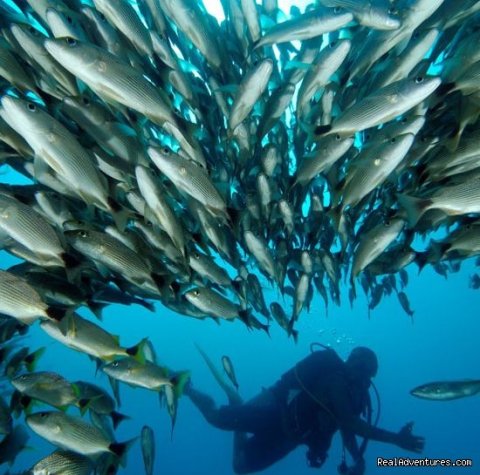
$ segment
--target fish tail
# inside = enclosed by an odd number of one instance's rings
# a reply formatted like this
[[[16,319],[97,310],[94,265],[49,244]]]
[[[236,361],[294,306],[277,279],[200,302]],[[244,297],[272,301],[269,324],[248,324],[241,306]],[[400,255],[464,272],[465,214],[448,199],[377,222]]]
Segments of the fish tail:
[[[97,319],[101,321],[103,317],[102,314],[104,308],[107,307],[107,304],[98,303],[91,300],[90,300],[86,303],[88,303],[88,308],[90,309]]]
[[[126,353],[130,356],[131,356],[136,360],[143,364],[146,361],[144,349],[146,345],[148,342],[148,338],[144,338],[137,344],[131,347],[126,349]]]
[[[48,317],[58,322],[62,321],[65,316],[67,315],[68,311],[68,309],[57,307],[48,307],[45,312]]]
[[[447,83],[444,83],[439,86],[435,92],[436,96],[443,96],[448,94],[454,90],[456,86],[455,82],[451,82]]]
[[[86,412],[87,412],[92,401],[92,400],[86,398],[82,398],[77,401],[77,403],[79,407],[81,415],[84,416]]]
[[[121,422],[127,419],[129,419],[129,416],[125,415],[115,411],[112,411],[111,415],[110,413],[110,416],[112,420],[113,428],[116,429]]]
[[[22,411],[28,414],[31,409],[32,399],[28,396],[23,394],[16,390],[12,394],[10,401],[10,411],[17,417],[19,417]]]
[[[42,356],[46,349],[45,347],[42,347],[37,350],[31,353],[25,357],[24,361],[27,371],[32,372],[36,369],[36,365],[40,357]]]
[[[128,451],[135,441],[136,441],[137,437],[136,437],[128,441],[121,443],[114,442],[109,445],[109,450],[120,459],[120,463],[124,468],[126,465],[126,456]]]
[[[415,256],[414,260],[417,265],[419,269],[419,273],[422,271],[425,266],[429,261],[428,252],[417,252]]]
[[[298,330],[296,330],[293,328],[295,321],[293,318],[291,318],[288,323],[287,332],[288,335],[293,337],[295,343],[298,343]]]
[[[270,325],[268,324],[260,324],[260,328],[267,333],[268,336],[271,337],[270,332]]]
[[[292,328],[289,333],[291,333],[290,334],[294,340],[295,344],[298,344],[298,337],[299,333],[298,330]]]
[[[428,199],[421,199],[402,194],[398,194],[397,197],[400,204],[406,211],[408,220],[411,227],[415,225],[432,203],[432,201]]]
[[[155,308],[154,304],[143,299],[139,299],[134,302],[142,306],[151,312],[155,312]]]
[[[183,395],[186,385],[190,379],[190,371],[181,371],[171,378],[171,382],[173,385],[173,391],[175,399],[177,399]]]
[[[123,207],[116,201],[113,198],[109,197],[107,201],[111,211],[113,219],[117,228],[121,231],[125,230],[127,225],[130,214],[129,210]]]
[[[245,309],[241,310],[239,310],[238,313],[239,317],[245,325],[249,328],[251,328],[251,324],[249,320],[250,315],[250,311]]]

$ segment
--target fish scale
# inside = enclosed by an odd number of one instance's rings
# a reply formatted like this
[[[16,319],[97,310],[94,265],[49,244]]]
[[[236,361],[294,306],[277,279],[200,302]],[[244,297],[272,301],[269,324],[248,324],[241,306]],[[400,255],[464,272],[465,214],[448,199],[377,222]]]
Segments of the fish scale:
[[[5,271],[0,271],[0,307],[2,312],[12,316],[18,315],[18,319],[26,323],[30,323],[41,316],[46,316],[47,305],[42,300],[34,288],[27,284],[24,280]]]
[[[72,240],[72,245],[82,252],[88,257],[89,256],[97,260],[116,271],[121,272],[127,270],[134,276],[145,279],[149,277],[149,273],[150,265],[135,252],[124,244],[108,234],[90,230],[86,235],[81,231],[67,231],[65,234],[67,238]]]
[[[61,450],[57,450],[35,464],[31,469],[32,475],[56,474],[61,475],[90,475],[92,468],[92,462],[87,458],[77,453]]]
[[[128,40],[132,42],[138,51],[149,56],[153,56],[153,48],[150,35],[132,6],[127,2],[120,0],[94,0],[95,5],[111,22],[115,26],[121,31]]]
[[[79,418],[59,412],[52,412],[32,414],[26,418],[27,424],[36,432],[40,435],[56,445],[68,450],[72,450],[83,455],[92,456],[111,451],[109,447],[112,442],[98,429]]]
[[[4,109],[2,116],[7,119],[10,125],[20,133],[47,164],[57,172],[79,194],[92,198],[105,209],[109,209],[107,202],[105,180],[95,167],[92,156],[81,146],[73,135],[62,125],[48,114],[36,106],[34,110],[29,110],[30,105],[23,101],[5,95],[2,99],[2,105]]]
[[[111,359],[116,356],[127,356],[127,350],[119,346],[118,339],[97,325],[74,314],[71,320],[67,320],[59,324],[49,321],[45,321],[41,323],[41,328],[47,333],[56,339],[68,346],[96,357],[107,360]]]
[[[219,294],[205,287],[201,288],[198,287],[189,291],[185,294],[188,301],[204,312],[218,318],[231,319],[239,317],[240,307],[229,300],[223,297]]]
[[[56,233],[49,223],[29,206],[0,193],[0,229],[7,231],[10,236],[29,249],[33,250],[41,255],[52,257],[57,265],[63,265],[61,257],[64,250]]]

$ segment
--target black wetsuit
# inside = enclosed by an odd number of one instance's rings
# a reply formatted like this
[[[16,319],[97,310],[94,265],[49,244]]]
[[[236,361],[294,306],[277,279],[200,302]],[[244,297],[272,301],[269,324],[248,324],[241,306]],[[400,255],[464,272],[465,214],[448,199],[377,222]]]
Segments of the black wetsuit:
[[[343,422],[360,415],[365,408],[368,395],[368,388],[356,388],[349,380],[345,364],[333,350],[313,352],[282,376],[278,382],[255,398],[243,404],[224,406],[209,412],[206,416],[211,424],[221,429],[253,434],[242,442],[241,454],[237,454],[236,471],[240,473],[248,473],[264,469],[281,459],[299,445],[306,445],[309,449],[307,455],[310,462],[320,465],[326,457],[334,433],[339,429],[349,430]]]

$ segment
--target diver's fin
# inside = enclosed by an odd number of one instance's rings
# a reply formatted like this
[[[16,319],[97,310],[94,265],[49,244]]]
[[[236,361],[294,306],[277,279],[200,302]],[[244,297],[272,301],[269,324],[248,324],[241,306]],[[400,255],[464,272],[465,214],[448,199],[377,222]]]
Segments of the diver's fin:
[[[243,402],[242,399],[232,386],[228,384],[223,377],[222,373],[218,370],[205,352],[200,348],[198,344],[194,344],[199,352],[210,370],[213,376],[226,395],[229,400],[230,404],[240,404]]]

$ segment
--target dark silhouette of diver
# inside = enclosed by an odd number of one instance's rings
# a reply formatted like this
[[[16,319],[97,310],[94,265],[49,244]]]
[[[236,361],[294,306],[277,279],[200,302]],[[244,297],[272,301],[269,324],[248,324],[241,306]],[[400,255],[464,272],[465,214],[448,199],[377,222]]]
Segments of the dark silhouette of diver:
[[[371,379],[376,375],[378,366],[375,352],[365,347],[356,347],[345,362],[331,349],[313,352],[288,371],[273,385],[248,402],[243,403],[238,395],[232,391],[227,393],[231,404],[217,408],[212,398],[198,391],[188,384],[185,393],[200,411],[208,422],[217,428],[234,432],[233,468],[236,474],[251,473],[265,469],[284,457],[299,445],[307,445],[307,462],[312,467],[321,467],[325,460],[334,433],[340,429],[344,445],[354,460],[353,467],[347,467],[344,458],[338,473],[360,475],[364,473],[363,453],[368,439],[392,444],[419,454],[424,448],[424,439],[411,433],[412,423],[407,424],[397,433],[381,429],[362,418],[371,408],[369,393]],[[364,443],[359,446],[356,436],[364,437]]]

